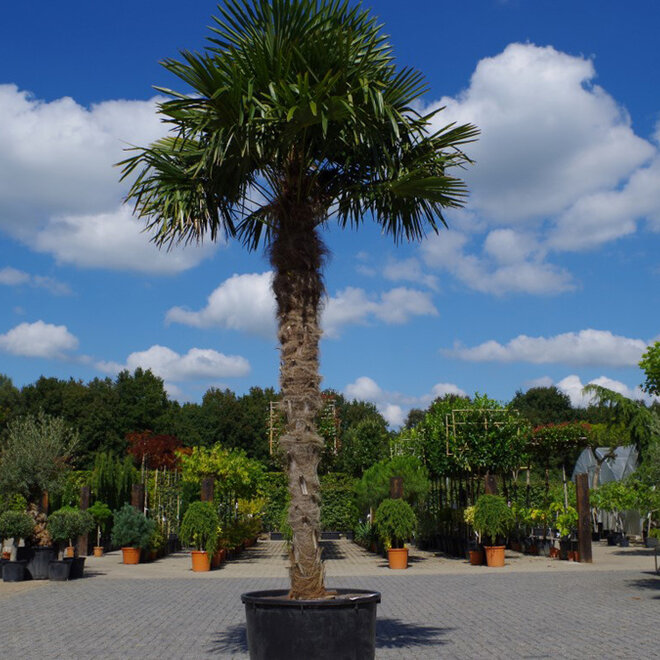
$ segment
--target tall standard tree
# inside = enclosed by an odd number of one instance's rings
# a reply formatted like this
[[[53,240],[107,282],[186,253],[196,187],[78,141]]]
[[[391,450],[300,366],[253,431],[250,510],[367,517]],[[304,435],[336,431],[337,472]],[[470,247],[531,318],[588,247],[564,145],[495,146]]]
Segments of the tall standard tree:
[[[191,94],[157,88],[171,97],[158,108],[172,128],[171,135],[141,149],[122,163],[124,177],[136,175],[128,196],[160,247],[222,236],[241,239],[249,250],[265,247],[274,270],[273,289],[276,300],[281,359],[280,382],[287,425],[279,443],[286,455],[293,540],[290,597],[315,599],[325,593],[319,538],[320,533],[318,463],[322,445],[314,420],[322,405],[318,359],[320,333],[319,312],[323,294],[322,268],[326,251],[320,231],[331,221],[354,228],[371,218],[396,240],[417,240],[443,223],[442,208],[463,206],[467,190],[463,182],[449,173],[451,168],[470,162],[461,149],[478,134],[476,127],[451,125],[433,132],[431,114],[419,114],[415,104],[427,88],[419,72],[396,68],[391,49],[374,16],[344,0],[228,0],[220,8],[204,53],[181,52],[182,60],[167,59],[162,65],[191,88]]]

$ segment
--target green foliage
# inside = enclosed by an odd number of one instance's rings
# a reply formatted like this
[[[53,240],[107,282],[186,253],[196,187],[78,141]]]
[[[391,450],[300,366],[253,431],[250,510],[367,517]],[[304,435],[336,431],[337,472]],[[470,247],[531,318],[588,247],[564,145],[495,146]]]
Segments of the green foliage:
[[[28,501],[22,494],[11,494],[1,495],[0,493],[0,513],[6,511],[13,511],[26,512],[28,505]]]
[[[354,532],[354,541],[363,547],[368,548],[378,540],[378,536],[376,526],[369,521],[361,521],[356,524]]]
[[[54,493],[60,491],[64,484],[67,472],[71,469],[71,463],[78,440],[78,436],[63,419],[51,417],[40,411],[36,416],[29,414],[13,421],[9,424],[7,441],[0,455],[0,490],[6,493],[22,493],[30,502],[39,502],[44,489]]]
[[[52,513],[49,517],[47,523],[47,528],[53,540],[59,543],[67,542],[72,545],[77,537],[87,533],[93,529],[94,524],[94,520],[91,514],[87,511],[82,511],[73,507],[65,506]]]
[[[53,496],[50,501],[51,506],[58,508],[62,506],[71,506],[75,507],[79,505],[81,494],[81,487],[90,485],[91,475],[91,471],[83,470],[71,470],[66,475],[61,491]]]
[[[389,444],[389,435],[385,421],[379,416],[370,416],[362,419],[343,433],[341,441],[341,447],[337,463],[341,470],[353,476],[358,477],[367,469],[377,462],[384,459],[388,456]]]
[[[352,530],[358,521],[359,511],[355,502],[355,480],[347,474],[331,473],[321,477],[321,529],[341,531]]]
[[[502,496],[487,494],[483,494],[476,500],[474,511],[474,520],[473,524],[475,531],[479,533],[484,543],[492,545],[497,544],[497,539],[506,536],[516,523],[514,513]]]
[[[286,475],[281,472],[269,472],[265,474],[262,482],[261,493],[266,499],[266,503],[262,517],[264,528],[270,531],[279,530],[279,526],[283,513],[287,510],[289,500]]]
[[[192,502],[183,517],[179,535],[182,543],[189,545],[194,545],[196,549],[206,551],[210,557],[214,554],[218,543],[218,531],[220,524],[217,512],[211,502]]]
[[[97,527],[97,545],[100,545],[101,539],[101,533],[106,527],[108,522],[112,519],[113,515],[111,510],[107,504],[97,500],[87,511],[92,517]]]
[[[29,539],[34,531],[34,522],[33,518],[23,511],[14,511],[10,510],[0,514],[0,539],[13,538],[16,546],[20,538]]]
[[[415,503],[422,499],[427,494],[429,487],[428,473],[425,467],[419,459],[413,456],[396,456],[392,458],[381,461],[367,470],[356,485],[356,492],[361,505],[367,507],[374,507],[390,496],[390,477],[403,477],[403,498],[410,503]]]
[[[656,341],[653,345],[648,346],[639,363],[639,367],[645,372],[645,382],[643,385],[643,389],[650,394],[660,396],[660,341]]]
[[[517,411],[534,427],[552,424],[558,424],[572,421],[576,419],[576,413],[572,407],[569,397],[555,386],[547,387],[533,387],[524,392],[518,390],[508,406]]]
[[[118,547],[132,547],[147,548],[156,523],[146,517],[129,504],[125,504],[122,508],[114,513],[112,536],[112,543]]]
[[[185,481],[199,483],[204,476],[212,476],[216,478],[216,489],[221,492],[230,493],[238,497],[250,498],[255,496],[259,491],[264,472],[264,466],[259,462],[248,458],[243,451],[234,449],[228,450],[217,444],[209,449],[202,447],[195,447],[189,455],[182,456],[182,474]]]
[[[107,503],[112,510],[119,510],[125,503],[130,502],[132,485],[138,481],[138,472],[134,467],[130,455],[120,459],[109,453],[103,452],[96,455],[92,472],[90,478],[91,490],[96,499]]]
[[[476,394],[472,400],[453,396],[448,396],[433,403],[424,419],[411,431],[405,433],[433,476],[447,476],[470,472],[478,475],[507,473],[517,468],[526,461],[526,449],[530,430],[527,422],[516,413],[484,395]]]
[[[410,540],[416,530],[417,524],[417,518],[411,506],[404,499],[388,499],[382,501],[378,507],[375,514],[375,523],[379,536],[386,546],[394,548],[401,548],[406,541]]]
[[[630,439],[644,458],[646,447],[656,439],[660,437],[660,419],[641,402],[632,400],[616,392],[595,384],[589,384],[582,389],[584,393],[593,395],[600,405],[607,407],[609,413],[607,423],[609,427],[623,427],[628,431]]]

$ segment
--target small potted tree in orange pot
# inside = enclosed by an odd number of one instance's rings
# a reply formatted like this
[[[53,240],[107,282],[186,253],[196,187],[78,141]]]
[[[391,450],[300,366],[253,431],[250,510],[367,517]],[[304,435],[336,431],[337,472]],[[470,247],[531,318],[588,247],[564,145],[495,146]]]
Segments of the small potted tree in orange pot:
[[[515,524],[515,515],[503,497],[495,495],[485,494],[480,496],[475,504],[474,515],[474,528],[480,535],[483,541],[487,564],[491,567],[504,567],[505,549],[504,539]]]
[[[375,521],[380,538],[388,549],[388,560],[390,569],[406,569],[408,564],[408,550],[404,545],[413,535],[417,526],[417,519],[411,506],[404,499],[385,499],[379,506],[375,514]]]
[[[196,547],[192,552],[192,571],[210,571],[210,560],[213,556],[218,544],[218,536],[219,520],[217,512],[212,502],[202,502],[198,501],[190,504],[183,518],[179,533],[182,543]]]
[[[112,544],[122,548],[123,564],[139,564],[140,550],[148,546],[156,523],[149,519],[129,504],[125,504],[120,510],[115,512],[112,533]]]
[[[97,528],[97,542],[93,549],[94,556],[99,557],[103,556],[103,548],[101,544],[101,531],[112,517],[112,512],[106,503],[98,501],[87,510],[92,516]]]

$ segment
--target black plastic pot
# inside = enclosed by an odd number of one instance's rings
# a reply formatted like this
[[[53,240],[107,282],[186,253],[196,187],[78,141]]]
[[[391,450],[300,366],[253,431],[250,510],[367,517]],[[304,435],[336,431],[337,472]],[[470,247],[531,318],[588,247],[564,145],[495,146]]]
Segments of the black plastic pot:
[[[12,582],[23,581],[25,578],[25,569],[27,562],[26,560],[22,560],[18,561],[8,561],[3,564],[3,582]]]
[[[339,531],[322,531],[321,534],[321,539],[324,540],[339,540],[341,536],[341,535]]]
[[[69,579],[77,579],[82,578],[84,573],[84,569],[85,557],[74,557],[72,558],[65,558],[64,561],[70,564],[70,568]]]
[[[275,531],[271,531],[270,534],[270,539],[279,541],[284,540],[284,534],[281,532]]]
[[[65,581],[69,579],[72,562],[63,560],[62,561],[54,560],[50,560],[48,568],[48,579],[54,581]]]
[[[26,569],[29,576],[33,579],[37,580],[48,579],[48,570],[49,562],[55,559],[55,552],[53,548],[48,546],[44,547],[39,546],[32,548],[29,560],[28,558]]]
[[[246,609],[248,649],[251,660],[287,660],[309,658],[316,660],[367,660],[375,658],[376,608],[381,599],[380,593],[358,589],[336,589],[338,598],[318,600],[288,600],[286,590],[259,591],[242,594],[241,599]]]
[[[629,544],[629,539],[625,536],[622,535],[619,540],[619,546],[622,547],[629,547],[630,543]]]

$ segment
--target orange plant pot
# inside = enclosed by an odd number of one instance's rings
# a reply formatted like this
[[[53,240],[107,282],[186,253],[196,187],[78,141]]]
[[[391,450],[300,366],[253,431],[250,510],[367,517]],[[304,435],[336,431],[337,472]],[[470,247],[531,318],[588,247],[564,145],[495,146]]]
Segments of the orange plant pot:
[[[388,560],[390,569],[406,569],[408,565],[408,548],[392,548],[388,550]]]
[[[123,563],[132,565],[139,564],[140,558],[140,548],[125,547],[120,549],[122,550]]]
[[[550,553],[549,554],[550,558],[555,558],[555,559],[559,557],[559,549],[555,547],[551,547],[550,549]]]
[[[104,553],[103,551],[103,547],[101,546],[94,546],[93,551],[93,556],[96,557],[102,557]]]
[[[503,567],[505,564],[505,546],[483,546],[486,554],[486,559],[488,567]]]
[[[210,570],[210,563],[208,555],[206,551],[201,551],[193,550],[191,554],[192,558],[192,570],[196,572],[205,572]]]
[[[214,554],[211,561],[211,568],[218,568],[222,564],[226,557],[226,549],[222,548],[217,550]]]
[[[70,558],[74,557],[75,555],[75,547],[73,546],[66,546],[64,556]]]
[[[471,565],[483,565],[484,555],[482,550],[469,550],[469,560]]]

